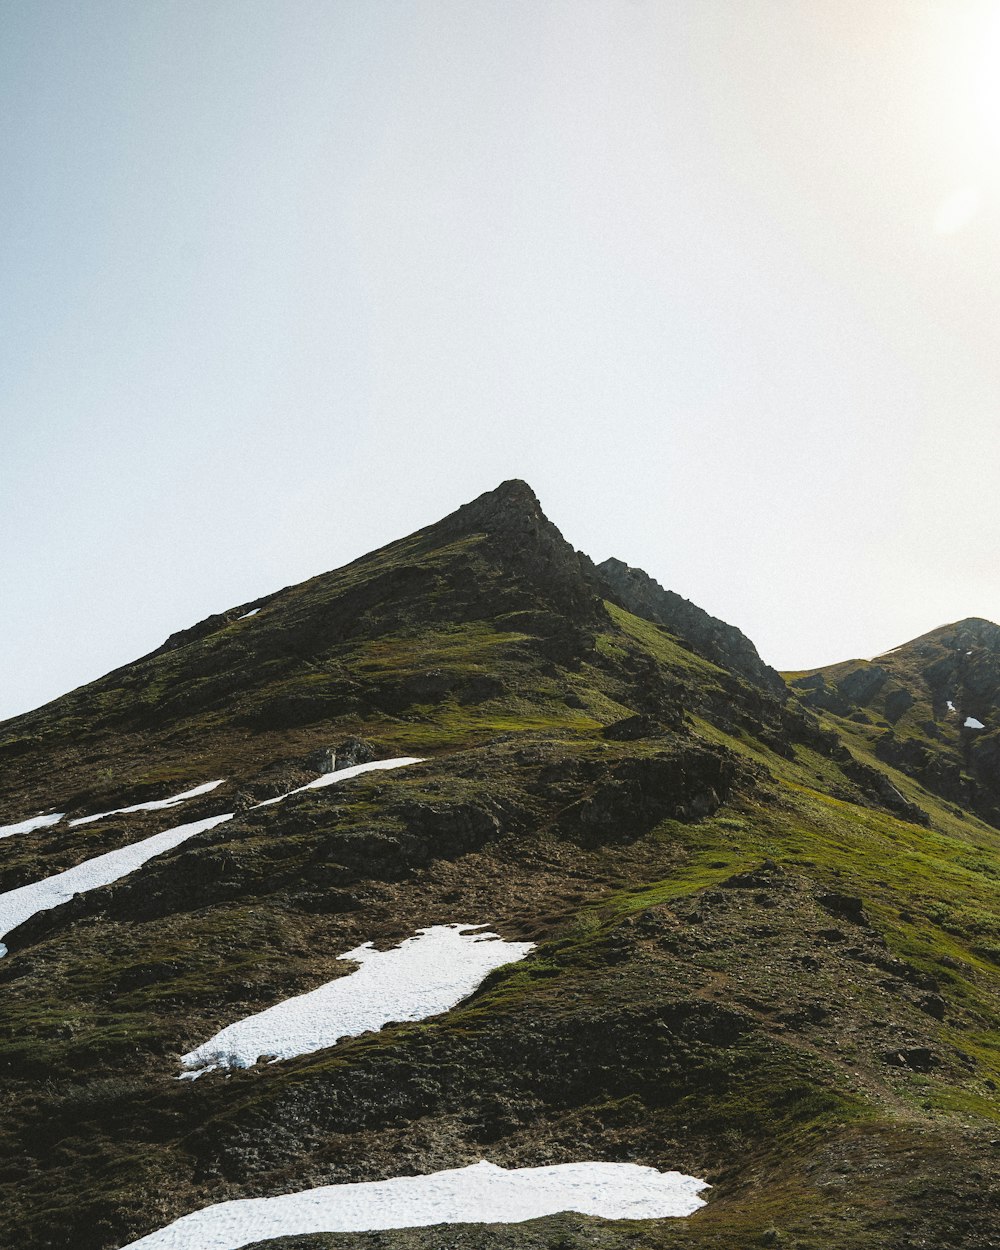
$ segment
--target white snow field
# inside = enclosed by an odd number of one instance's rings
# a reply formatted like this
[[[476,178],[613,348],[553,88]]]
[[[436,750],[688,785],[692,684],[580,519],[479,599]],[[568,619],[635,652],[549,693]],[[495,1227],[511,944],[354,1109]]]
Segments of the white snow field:
[[[34,883],[0,894],[0,938],[38,913],[59,906],[77,894],[112,883],[139,868],[152,858],[180,844],[199,833],[212,828],[232,818],[233,813],[226,813],[175,827],[128,846],[94,857],[70,869]],[[0,957],[7,955],[7,948],[0,941]]]
[[[259,613],[261,609],[258,607],[247,612],[236,618],[238,620],[244,620],[252,618]]]
[[[166,799],[145,802],[73,819],[69,823],[72,827],[98,821],[112,815],[136,812],[169,809],[187,800],[210,792],[223,783],[225,779],[220,779],[205,783]]]
[[[708,1183],[693,1177],[629,1163],[587,1162],[507,1170],[484,1161],[467,1167],[385,1181],[334,1185],[271,1198],[234,1200],[206,1207],[122,1248],[126,1250],[234,1250],[260,1240],[318,1232],[364,1231],[463,1223],[518,1223],[567,1210],[608,1219],[654,1219],[690,1216],[706,1203],[698,1196]]]
[[[427,927],[389,951],[376,951],[369,942],[336,958],[359,963],[359,969],[228,1026],[182,1058],[182,1079],[194,1079],[209,1071],[222,1068],[249,1067],[265,1056],[274,1061],[292,1058],[334,1045],[341,1038],[378,1030],[391,1021],[416,1021],[447,1011],[473,992],[493,969],[524,958],[534,947],[533,943],[504,941],[495,934],[477,932],[483,927],[457,924]]]
[[[344,781],[368,771],[393,769],[423,762],[422,757],[399,757],[391,759],[380,760],[353,766],[319,776],[312,781],[283,794],[254,805],[260,807],[278,803],[295,794],[312,789],[324,788]]]
[[[986,727],[983,722],[972,716],[968,716],[965,720],[964,725],[965,728],[976,730],[982,730]]]
[[[50,813],[50,814],[32,817],[20,822],[0,827],[0,838],[5,838],[17,834],[30,832],[37,829],[51,826],[61,820],[65,813]]]

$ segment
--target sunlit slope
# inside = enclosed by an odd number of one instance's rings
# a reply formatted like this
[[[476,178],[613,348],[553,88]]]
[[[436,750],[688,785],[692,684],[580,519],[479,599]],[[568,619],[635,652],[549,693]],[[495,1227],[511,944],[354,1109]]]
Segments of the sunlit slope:
[[[971,618],[931,632],[870,661],[849,661],[820,670],[785,675],[803,703],[830,718],[830,724],[862,751],[908,776],[955,807],[972,810],[995,824],[1000,824],[1000,627],[986,620]]]

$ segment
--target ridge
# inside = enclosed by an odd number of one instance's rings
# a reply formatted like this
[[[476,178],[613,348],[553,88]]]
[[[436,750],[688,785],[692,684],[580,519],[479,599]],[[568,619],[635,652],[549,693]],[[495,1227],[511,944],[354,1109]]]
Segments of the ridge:
[[[723,668],[730,668],[754,684],[783,699],[787,693],[785,682],[777,671],[764,663],[752,641],[737,628],[715,617],[675,592],[666,589],[643,570],[612,557],[596,566],[597,572],[613,598],[630,612],[663,625],[688,641],[697,652]]]

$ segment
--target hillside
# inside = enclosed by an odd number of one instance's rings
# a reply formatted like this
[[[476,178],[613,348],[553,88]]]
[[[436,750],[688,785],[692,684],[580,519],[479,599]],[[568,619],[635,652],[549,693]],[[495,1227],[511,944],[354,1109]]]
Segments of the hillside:
[[[865,750],[909,776],[947,802],[973,811],[995,825],[1000,824],[1000,627],[983,619],[970,618],[935,630],[870,661],[851,661],[809,672],[788,675],[804,703],[826,714],[840,733],[855,740]]]
[[[512,1169],[603,1160],[677,1171],[710,1182],[703,1208],[682,1218],[626,1220],[563,1213],[526,1221],[283,1237],[262,1243],[277,1250],[730,1249],[762,1245],[824,1250],[1000,1247],[1000,759],[1000,627],[979,620],[945,627],[877,659],[779,677],[743,635],[617,559],[596,564],[565,541],[524,482],[508,482],[430,526],[339,569],[219,614],[170,637],[157,651],[0,728],[0,916],[12,918],[0,967],[0,1247],[115,1250],[211,1203],[493,1163]],[[334,1045],[181,1081],[182,1059],[232,1023],[351,973],[336,957],[370,942],[383,954],[424,928],[484,924],[519,953],[429,1019],[390,1017]],[[101,885],[90,862],[163,835],[154,855]],[[26,917],[36,884],[70,870],[75,896]]]

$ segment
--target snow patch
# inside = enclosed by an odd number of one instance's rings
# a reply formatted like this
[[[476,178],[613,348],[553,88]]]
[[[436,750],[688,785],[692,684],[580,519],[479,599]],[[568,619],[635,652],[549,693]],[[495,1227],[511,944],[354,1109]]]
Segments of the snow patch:
[[[422,762],[422,757],[399,757],[356,765],[332,772],[323,774],[312,781],[274,798],[269,799],[255,805],[257,808],[278,803],[295,794],[312,789],[324,788],[369,771],[393,769]]]
[[[36,816],[20,822],[0,827],[0,839],[53,825],[63,818],[64,813],[52,813],[45,815]]]
[[[140,803],[71,820],[69,824],[73,826],[81,825],[98,821],[112,815],[143,811],[168,809],[182,802],[209,792],[213,790],[223,783],[225,779],[220,779],[205,783],[166,799]]]
[[[121,1249],[126,1250],[234,1250],[260,1240],[319,1232],[347,1232],[465,1223],[518,1223],[568,1210],[602,1218],[639,1220],[689,1216],[706,1203],[698,1196],[708,1183],[693,1177],[629,1163],[585,1162],[508,1170],[484,1161],[467,1167],[383,1181],[333,1185],[281,1196],[230,1201],[203,1208]]]
[[[964,727],[968,729],[979,730],[983,730],[986,728],[985,724],[976,718],[971,716],[965,718]]]
[[[112,883],[139,868],[150,859],[180,844],[199,833],[212,828],[232,818],[233,813],[226,813],[172,828],[141,841],[87,860],[73,868],[31,884],[0,894],[0,939],[36,914],[64,904],[75,895]],[[7,948],[0,941],[0,957],[6,955]]]
[[[258,614],[262,610],[258,607],[247,612],[235,619],[239,620],[243,620],[251,618]]]
[[[947,702],[947,707],[949,711],[955,713],[957,709],[953,701],[949,699]]]
[[[276,1062],[332,1046],[342,1038],[380,1029],[391,1021],[416,1021],[447,1011],[473,992],[492,969],[523,959],[535,946],[530,942],[506,942],[492,932],[480,933],[481,926],[455,924],[427,927],[389,951],[379,951],[369,942],[336,958],[361,965],[353,972],[228,1026],[182,1058],[183,1079],[194,1079],[213,1069],[251,1066],[264,1056]]]

